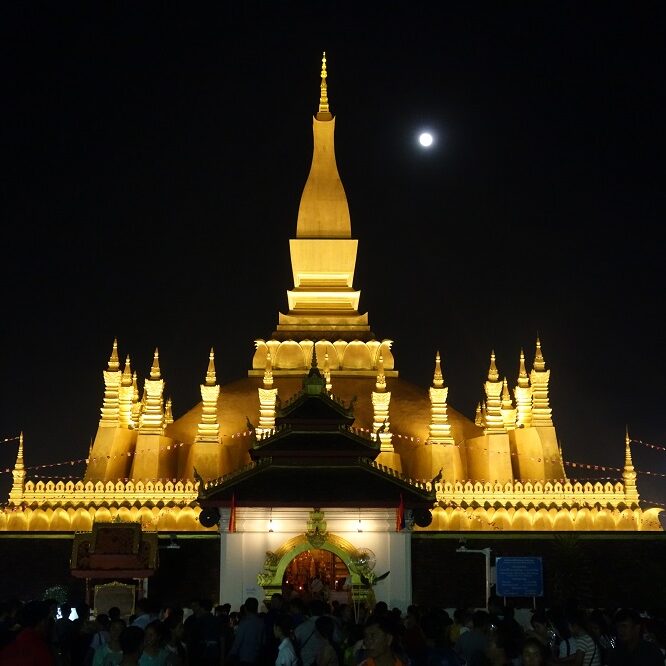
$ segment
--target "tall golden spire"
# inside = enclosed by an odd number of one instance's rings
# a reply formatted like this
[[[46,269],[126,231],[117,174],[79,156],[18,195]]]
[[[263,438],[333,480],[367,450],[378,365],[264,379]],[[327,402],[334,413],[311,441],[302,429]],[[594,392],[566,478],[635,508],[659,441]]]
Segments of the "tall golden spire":
[[[532,426],[539,427],[552,427],[552,409],[550,408],[548,395],[549,385],[550,370],[546,370],[546,364],[542,353],[540,339],[537,333],[535,358],[533,368],[530,374],[530,380],[532,392]]]
[[[454,442],[451,433],[451,428],[448,421],[447,406],[448,387],[444,387],[444,381],[441,369],[441,360],[439,351],[437,350],[435,360],[435,370],[433,380],[433,384],[429,389],[429,394],[431,406],[431,420],[429,428],[429,442],[436,444],[453,444]]]
[[[530,382],[525,365],[525,356],[524,351],[521,347],[520,355],[519,372],[517,383],[514,389],[514,394],[516,402],[516,425],[519,429],[532,426],[532,390],[530,386]]]
[[[144,383],[144,403],[139,422],[139,428],[142,433],[160,434],[164,434],[164,414],[163,403],[164,381],[161,376],[159,361],[159,352],[157,347],[154,353],[153,363],[151,367],[149,379],[146,379]]]
[[[133,424],[132,415],[133,382],[130,358],[128,353],[122,374],[119,392],[119,424],[121,427],[128,428]]]
[[[330,112],[327,91],[327,84],[326,53],[323,51],[322,60],[320,94],[319,110],[316,116],[317,120],[324,121],[331,120],[332,116]]]
[[[504,377],[501,398],[501,410],[504,423],[506,430],[514,430],[516,426],[516,415],[517,411],[514,407],[510,392],[508,386],[508,382],[506,377]]]
[[[486,397],[486,407],[484,421],[484,427],[486,435],[490,433],[494,434],[506,432],[502,410],[502,402],[501,397],[502,387],[502,383],[499,379],[499,374],[495,360],[496,359],[494,349],[491,353],[490,365],[487,380],[484,385]]]
[[[202,402],[200,421],[198,427],[195,442],[206,442],[219,443],[220,439],[218,416],[218,401],[220,393],[220,387],[217,383],[214,359],[214,349],[211,347],[209,354],[209,360],[204,382],[200,387]]]
[[[9,494],[9,503],[15,505],[22,503],[23,497],[24,485],[26,473],[24,465],[23,448],[23,432],[21,432],[19,436],[19,444],[16,461],[13,471],[12,469],[13,484]]]
[[[101,410],[100,427],[108,428],[112,428],[117,426],[119,422],[119,393],[121,381],[121,374],[118,353],[118,346],[117,339],[114,339],[113,346],[107,369],[103,371],[104,382],[105,384],[103,402]]]
[[[625,439],[625,463],[622,476],[625,488],[625,496],[629,501],[637,503],[639,499],[638,491],[636,481],[637,475],[634,468],[631,454],[630,445],[631,441],[627,425]]]
[[[142,407],[142,402],[138,386],[138,378],[137,373],[135,370],[132,375],[132,396],[131,415],[133,427],[138,424]]]
[[[350,214],[346,195],[337,169],[334,140],[335,122],[328,105],[326,75],[326,59],[322,63],[322,84],[319,110],[313,119],[313,155],[309,174],[302,193],[298,212],[295,238],[290,239],[290,251],[294,288],[287,291],[289,312],[279,314],[278,327],[272,336],[276,339],[312,340],[314,336],[321,339],[356,339],[367,342],[375,337],[369,328],[367,315],[358,312],[360,293],[353,286],[358,240],[352,239]]]

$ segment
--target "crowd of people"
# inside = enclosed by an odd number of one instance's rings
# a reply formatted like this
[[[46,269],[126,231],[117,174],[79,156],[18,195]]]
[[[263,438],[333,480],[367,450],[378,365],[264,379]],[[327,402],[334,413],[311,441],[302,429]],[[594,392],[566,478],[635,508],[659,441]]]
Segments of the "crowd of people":
[[[450,613],[443,608],[412,605],[404,612],[379,601],[371,608],[316,599],[286,598],[276,593],[261,606],[257,598],[249,597],[237,612],[232,612],[229,604],[214,606],[210,599],[193,600],[187,609],[159,604],[149,597],[138,600],[135,614],[124,619],[117,607],[92,617],[89,606],[60,604],[53,600],[9,601],[0,604],[0,666],[112,666],[116,665],[165,666],[560,666],[666,666],[666,619],[628,609],[584,609],[572,602],[563,607],[532,611],[527,627],[518,622],[511,607],[492,599],[487,610],[457,609]]]

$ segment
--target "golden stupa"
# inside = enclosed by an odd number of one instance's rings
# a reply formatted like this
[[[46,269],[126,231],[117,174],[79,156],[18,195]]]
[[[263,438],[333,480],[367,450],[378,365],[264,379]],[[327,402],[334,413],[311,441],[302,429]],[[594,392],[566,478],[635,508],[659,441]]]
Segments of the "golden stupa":
[[[523,352],[515,362],[518,373],[513,386],[499,370],[494,352],[490,354],[487,377],[479,379],[486,397],[471,419],[449,405],[445,354],[434,355],[432,384],[423,388],[400,379],[390,339],[376,339],[370,328],[368,314],[359,312],[360,292],[353,287],[358,241],[353,238],[348,203],[336,164],[334,145],[335,120],[329,108],[325,56],[322,62],[320,105],[313,122],[314,146],[311,169],[301,197],[295,237],[289,240],[294,287],[287,291],[288,313],[279,315],[276,329],[268,339],[257,339],[248,376],[223,386],[218,385],[212,348],[201,387],[201,402],[175,420],[165,395],[158,350],[142,388],[128,354],[123,364],[115,340],[104,376],[101,416],[84,477],[76,482],[26,480],[21,437],[7,509],[0,516],[0,531],[90,531],[93,521],[141,521],[145,529],[167,532],[219,529],[203,527],[197,519],[201,509],[197,502],[199,484],[234,472],[250,462],[249,448],[273,429],[280,404],[298,392],[313,361],[325,377],[327,392],[354,406],[354,426],[380,442],[381,452],[376,462],[397,475],[437,490],[433,519],[427,530],[500,530],[515,531],[660,530],[659,509],[641,509],[627,434],[623,477],[615,482],[579,482],[567,478],[549,400],[550,373],[538,338],[531,368]]]

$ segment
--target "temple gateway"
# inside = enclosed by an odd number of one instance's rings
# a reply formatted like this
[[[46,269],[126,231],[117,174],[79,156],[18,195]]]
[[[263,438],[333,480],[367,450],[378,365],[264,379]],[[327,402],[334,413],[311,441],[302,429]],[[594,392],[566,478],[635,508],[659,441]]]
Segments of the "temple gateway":
[[[531,354],[514,359],[517,375],[509,380],[500,372],[494,353],[489,354],[487,377],[480,379],[486,397],[471,417],[449,405],[445,370],[447,349],[434,355],[431,386],[416,386],[401,379],[390,339],[375,337],[353,282],[358,242],[353,238],[348,203],[337,168],[334,147],[335,120],[328,103],[326,57],[322,61],[319,107],[313,119],[314,148],[310,172],[302,194],[294,237],[289,240],[293,285],[287,292],[287,306],[270,337],[257,339],[246,377],[222,386],[217,381],[213,348],[201,387],[201,402],[176,419],[165,395],[158,349],[147,377],[141,378],[115,340],[105,371],[101,416],[84,477],[76,482],[28,480],[21,437],[7,508],[0,515],[0,531],[27,536],[58,534],[70,539],[100,523],[134,523],[165,540],[199,536],[219,548],[219,600],[238,606],[249,594],[261,598],[276,591],[309,592],[312,579],[323,580],[327,593],[358,601],[374,595],[404,609],[412,600],[412,540],[422,533],[576,533],[661,531],[658,508],[641,509],[627,434],[622,478],[612,482],[580,482],[567,477],[549,399],[550,370],[538,338]]]

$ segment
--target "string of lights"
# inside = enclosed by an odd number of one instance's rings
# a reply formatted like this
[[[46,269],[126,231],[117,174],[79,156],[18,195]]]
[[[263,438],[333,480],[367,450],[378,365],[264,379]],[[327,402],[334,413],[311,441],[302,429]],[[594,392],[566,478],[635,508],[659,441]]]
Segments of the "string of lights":
[[[143,452],[130,451],[112,455],[83,458],[57,462],[34,465],[24,467],[25,471],[44,469],[67,465],[86,464],[115,460],[119,458],[127,458],[140,456]],[[538,463],[544,462],[553,464],[557,464],[560,460],[560,456],[540,457],[514,451],[492,450],[484,447],[468,446],[466,450],[492,454],[510,455]],[[623,472],[622,468],[607,465],[591,464],[566,460],[562,460],[563,464],[574,469],[584,469],[604,472],[608,471]],[[654,450],[666,451],[665,447],[635,439],[631,439],[631,443],[636,443]],[[642,469],[635,469],[636,473],[655,477],[666,478],[666,473]],[[246,430],[227,435],[222,435],[233,439],[254,436],[254,431]],[[186,446],[182,441],[160,447],[160,451],[174,450]],[[411,440],[418,443],[422,441],[420,438],[396,433],[392,433],[394,437]],[[1,439],[0,443],[6,443],[19,440],[20,436],[16,435]],[[373,430],[365,428],[352,428],[354,430],[370,434],[374,434]],[[0,468],[0,474],[13,472],[13,467]],[[447,445],[462,448],[460,443]],[[611,477],[599,477],[603,480]],[[154,456],[154,451],[149,453]]]

